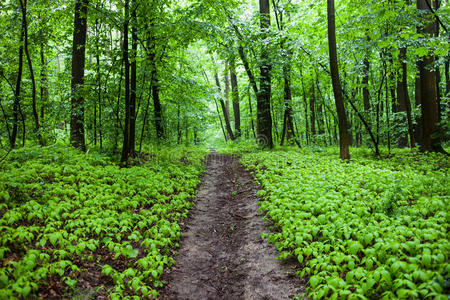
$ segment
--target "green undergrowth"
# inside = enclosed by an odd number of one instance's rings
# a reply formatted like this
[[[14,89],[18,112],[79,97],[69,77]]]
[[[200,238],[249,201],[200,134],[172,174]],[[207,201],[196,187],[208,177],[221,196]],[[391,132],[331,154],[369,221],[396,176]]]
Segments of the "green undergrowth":
[[[0,165],[0,299],[44,297],[50,288],[59,296],[82,295],[82,298],[97,294],[107,294],[112,298],[133,297],[137,299],[157,296],[156,289],[161,286],[160,276],[165,268],[173,264],[172,251],[180,237],[179,221],[186,216],[204,168],[202,162],[207,153],[206,149],[177,147],[153,149],[141,157],[139,164],[129,168],[121,168],[107,157],[95,152],[86,154],[61,146],[41,147],[14,150]],[[82,284],[81,279],[90,280],[82,274],[90,274],[93,282]],[[60,285],[64,291],[54,290]]]
[[[263,189],[257,193],[261,199],[260,208],[273,223],[273,232],[264,236],[280,250],[280,259],[295,256],[300,264],[298,275],[308,281],[307,294],[314,299],[448,299],[450,267],[448,262],[450,250],[449,235],[450,201],[449,158],[439,154],[418,154],[403,150],[395,151],[393,157],[376,160],[369,149],[352,149],[352,160],[348,162],[340,161],[337,148],[303,149],[286,148],[276,151],[243,152],[241,162],[254,172],[255,177]],[[238,153],[238,149],[228,148],[228,153]]]

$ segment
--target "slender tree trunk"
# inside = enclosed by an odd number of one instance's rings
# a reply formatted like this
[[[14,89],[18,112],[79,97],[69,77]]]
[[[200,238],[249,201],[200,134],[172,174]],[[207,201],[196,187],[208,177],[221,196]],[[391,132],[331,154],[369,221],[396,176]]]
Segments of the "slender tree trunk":
[[[136,142],[136,107],[137,73],[137,45],[138,41],[137,34],[137,28],[136,30],[137,22],[136,11],[137,7],[136,0],[132,1],[131,17],[132,51],[131,69],[131,73],[130,100],[130,106],[129,110],[130,118],[130,126],[129,147],[129,151],[131,158],[136,156],[135,146]]]
[[[415,147],[415,141],[414,130],[412,120],[411,105],[408,93],[407,74],[407,68],[406,55],[407,51],[406,47],[400,48],[400,53],[399,58],[401,62],[401,75],[397,82],[397,94],[399,105],[399,111],[403,111],[406,112],[408,130],[410,143],[410,147],[413,148]],[[400,138],[398,147],[405,147],[407,143],[407,136]]]
[[[219,108],[217,102],[217,101],[218,100],[214,99],[215,104],[217,113],[218,115],[221,127],[225,141],[229,140],[228,139],[227,134],[223,125],[222,119]]]
[[[182,135],[181,135],[180,118],[180,105],[178,101],[177,106],[177,143],[179,144],[181,143],[181,139]],[[222,130],[224,133],[222,122],[221,123]],[[220,115],[219,113],[219,117],[220,119]],[[217,107],[217,104],[216,105]]]
[[[258,143],[263,147],[273,148],[272,129],[271,106],[271,69],[272,67],[270,63],[269,52],[270,52],[268,44],[264,42],[261,50],[260,63],[260,88],[257,97],[257,123]],[[260,21],[261,35],[263,40],[268,39],[268,32],[270,29],[270,11],[269,0],[259,0],[260,14]]]
[[[229,115],[227,112],[226,104],[225,103],[221,95],[222,94],[220,85],[219,78],[217,72],[215,74],[215,80],[218,91],[220,96],[219,101],[220,102],[224,118],[225,123],[225,127],[229,138],[232,140],[234,140],[234,136],[231,127],[230,122]]]
[[[0,108],[2,112],[4,120],[5,125],[7,130],[8,138],[9,142],[11,139],[11,135],[10,126],[8,121],[8,117],[3,106],[1,102],[1,99],[0,101]]]
[[[349,144],[349,138],[347,126],[347,119],[343,100],[343,96],[339,77],[339,73],[337,55],[336,45],[335,24],[335,15],[334,0],[327,0],[328,24],[328,37],[330,56],[330,67],[332,80],[333,90],[338,117],[339,122],[340,156],[341,159],[350,159]]]
[[[123,137],[123,145],[121,157],[121,163],[127,164],[130,152],[129,144],[130,138],[130,70],[128,37],[129,35],[129,0],[125,0],[124,13],[123,41],[123,58],[125,69],[125,117]]]
[[[22,123],[22,145],[24,148],[26,141],[26,119],[24,114],[22,110],[21,104],[19,102],[19,113],[21,117]]]
[[[424,151],[443,152],[444,151],[441,145],[440,138],[440,130],[437,124],[439,120],[438,107],[438,103],[436,87],[436,72],[429,69],[426,67],[434,63],[434,56],[429,55],[423,58],[422,60],[418,62],[419,66],[420,79],[421,101],[422,121],[423,137],[421,141],[421,150]],[[434,30],[434,23],[419,29],[420,32],[426,35],[432,35]],[[425,0],[417,0],[417,9],[428,12],[430,11]]]
[[[228,74],[228,62],[225,63],[224,76],[224,85],[225,83],[224,95],[226,111],[227,116],[228,114],[228,119],[231,120],[230,115],[229,95],[230,89],[230,82]]]
[[[254,123],[253,117],[253,113],[251,97],[250,90],[250,85],[247,90],[249,106],[249,110],[250,114],[251,125],[253,136],[253,138],[257,139],[256,138],[256,133]]]
[[[310,141],[309,135],[309,131],[308,114],[308,106],[306,94],[306,90],[305,89],[303,76],[301,66],[300,67],[300,73],[302,90],[304,107],[305,128],[305,137],[308,145]]]
[[[416,77],[415,82],[415,107],[416,109],[420,109],[422,101],[421,98],[421,81],[420,77]],[[415,135],[415,139],[418,144],[422,144],[423,133],[422,118],[417,116],[416,115]],[[418,62],[416,63],[417,69],[417,73],[419,69],[419,63]]]
[[[447,58],[445,62],[445,69],[446,87],[446,95],[448,96],[450,92],[450,70],[449,66],[450,56],[447,56]]]
[[[103,146],[102,127],[102,105],[101,101],[102,97],[101,89],[101,75],[100,54],[99,44],[97,41],[96,45],[96,49],[97,79],[97,103],[95,106],[96,108],[98,104],[98,131],[99,135],[100,148],[101,150]],[[99,39],[99,27],[98,20],[96,20],[97,39],[98,37]],[[97,132],[96,130],[94,131],[95,135],[94,140],[96,144],[97,138]],[[96,123],[95,119],[97,118],[93,118]]]
[[[316,121],[315,119],[316,115],[315,108],[315,91],[314,84],[313,84],[311,89],[310,108],[310,115],[311,133],[314,138],[316,134],[316,129],[315,125]]]
[[[442,117],[441,96],[440,86],[441,78],[441,74],[439,66],[436,66],[436,93],[437,97],[438,115],[438,121],[440,122]],[[436,37],[439,37],[439,23],[437,19],[434,23],[434,32]],[[434,10],[436,11],[439,9],[440,5],[440,1],[436,0],[432,2],[434,3]],[[440,58],[436,55],[435,59],[436,61]]]
[[[387,136],[388,152],[389,156],[391,152],[391,145],[390,128],[390,124],[389,107],[390,107],[388,103],[389,103],[389,97],[388,88],[389,90],[388,84],[386,84],[385,99],[385,111],[386,109],[385,116],[386,120]]]
[[[152,90],[154,109],[154,122],[156,131],[156,135],[158,142],[164,138],[164,129],[162,123],[162,109],[159,94],[159,87],[160,89],[159,82],[158,73],[156,61],[156,45],[154,44],[154,40],[152,37],[152,46],[153,50],[151,50],[150,57],[152,68],[151,75],[152,73]]]
[[[288,143],[295,134],[293,122],[291,101],[292,99],[290,83],[291,62],[292,52],[289,48],[286,52],[286,56],[283,65],[284,94],[284,108],[283,121],[282,134],[281,138],[280,145],[284,144],[285,137]],[[275,17],[278,29],[281,33],[284,29],[283,14],[279,9],[275,0],[271,0],[274,7]],[[284,51],[284,40],[282,40],[280,44],[281,51]],[[286,10],[287,19],[290,21],[290,15],[289,10]],[[295,142],[300,146],[299,142],[295,138]]]
[[[117,151],[119,134],[119,129],[123,131],[123,127],[121,123],[120,114],[120,107],[121,97],[122,85],[124,69],[124,65],[123,60],[122,60],[120,68],[120,73],[118,86],[117,99],[115,113],[116,119],[116,123],[114,127],[113,125],[114,131],[114,142],[113,147],[115,153],[116,149]]]
[[[47,44],[46,38],[44,35],[43,30],[41,27],[40,34],[41,41],[40,44],[40,60],[41,64],[40,77],[40,118],[43,123],[44,121],[45,111],[45,107],[47,104],[49,97],[48,87],[47,70],[47,63],[45,57],[45,47]],[[43,24],[40,25],[43,26]]]
[[[89,0],[77,0],[75,6],[74,28],[72,56],[72,75],[71,88],[72,92],[71,107],[70,132],[70,140],[72,146],[81,150],[86,151],[85,141],[84,124],[84,100],[81,89],[84,83],[85,55],[85,49],[87,33],[87,15]]]
[[[294,127],[293,122],[293,118],[292,114],[293,114],[291,102],[292,102],[292,96],[290,84],[291,80],[290,79],[291,68],[290,67],[290,60],[283,66],[284,88],[284,118],[283,131],[280,145],[283,145],[285,136],[288,143],[291,140],[293,136],[295,137]]]
[[[369,77],[370,65],[369,61],[366,57],[364,60],[364,70],[362,82],[363,86],[363,97],[364,111],[368,114],[370,111],[370,102],[369,83]]]
[[[146,107],[144,112],[144,116],[143,116],[141,132],[139,144],[139,153],[141,153],[142,145],[143,140],[145,131],[145,127],[147,123],[148,114],[150,103],[151,94],[149,94],[149,95]],[[178,106],[178,125],[177,130],[179,133],[179,103]],[[151,81],[149,82],[152,82],[152,78]],[[179,145],[179,140],[178,143]],[[151,88],[150,89],[151,91]]]
[[[22,79],[23,65],[23,50],[24,48],[23,43],[25,31],[26,21],[22,15],[22,23],[19,42],[18,68],[16,84],[14,93],[13,114],[13,126],[10,141],[10,145],[13,149],[16,145],[16,140],[18,128],[20,101],[21,83]]]
[[[236,137],[241,137],[240,112],[239,93],[237,77],[236,73],[234,57],[230,61],[230,74],[232,91],[232,95],[233,107],[234,117],[235,133]]]

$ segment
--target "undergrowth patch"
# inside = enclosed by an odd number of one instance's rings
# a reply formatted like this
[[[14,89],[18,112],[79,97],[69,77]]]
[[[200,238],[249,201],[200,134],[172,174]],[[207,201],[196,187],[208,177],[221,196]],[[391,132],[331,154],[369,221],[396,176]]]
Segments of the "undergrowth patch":
[[[289,148],[276,151],[248,153],[242,155],[241,162],[248,168],[254,171],[255,178],[264,188],[257,194],[261,198],[260,207],[274,224],[273,233],[264,236],[281,251],[280,259],[294,256],[302,267],[297,275],[308,280],[307,294],[312,298],[351,299],[423,299],[427,298],[446,299],[449,292],[448,280],[450,269],[448,262],[450,246],[448,232],[450,183],[448,174],[449,158],[438,154],[419,154],[400,152],[389,158],[376,160],[366,150],[353,150],[351,162],[340,161],[335,149],[301,150]]]
[[[0,299],[13,298],[80,296],[85,297],[104,295],[113,299],[125,297],[157,297],[156,288],[162,285],[160,276],[165,268],[174,262],[171,255],[180,237],[179,220],[187,216],[204,168],[202,162],[207,150],[194,148],[161,148],[150,153],[144,163],[130,168],[120,168],[107,157],[96,152],[85,154],[65,147],[54,146],[42,148],[38,147],[15,150],[0,166]]]

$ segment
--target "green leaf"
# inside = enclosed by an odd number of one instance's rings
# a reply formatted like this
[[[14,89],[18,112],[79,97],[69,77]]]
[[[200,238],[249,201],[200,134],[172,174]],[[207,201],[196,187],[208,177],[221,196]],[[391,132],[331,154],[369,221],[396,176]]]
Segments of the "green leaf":
[[[309,282],[312,288],[315,288],[320,282],[321,281],[319,277],[315,276],[312,276],[309,280]]]
[[[432,258],[430,254],[424,254],[422,257],[422,264],[427,267],[430,267],[431,265]]]
[[[420,57],[423,57],[427,55],[429,51],[427,47],[421,46],[423,47],[420,47],[415,50],[415,54]]]

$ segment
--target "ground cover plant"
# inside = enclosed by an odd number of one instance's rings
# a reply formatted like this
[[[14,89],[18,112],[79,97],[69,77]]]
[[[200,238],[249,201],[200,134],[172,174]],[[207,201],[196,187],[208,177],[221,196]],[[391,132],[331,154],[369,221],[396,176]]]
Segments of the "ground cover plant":
[[[128,168],[121,168],[107,157],[94,152],[86,154],[66,147],[52,146],[42,148],[38,147],[15,150],[0,166],[0,298],[61,297],[65,295],[79,295],[86,298],[93,293],[99,295],[109,295],[112,299],[124,297],[156,297],[156,288],[162,284],[159,278],[165,268],[173,263],[171,252],[180,237],[179,221],[186,216],[204,168],[202,162],[207,151],[197,148],[178,147],[155,150],[144,156],[145,163]]]
[[[274,243],[281,252],[280,258],[295,257],[301,266],[297,275],[308,280],[307,294],[314,299],[330,298],[367,299],[427,299],[446,299],[449,291],[448,279],[450,268],[448,261],[450,246],[448,239],[450,202],[450,186],[448,170],[450,160],[445,156],[438,154],[413,154],[402,151],[391,158],[377,160],[365,149],[352,151],[355,159],[345,163],[336,157],[337,149],[324,149],[320,151],[287,149],[273,152],[257,152],[244,154],[241,161],[250,169],[254,169],[255,178],[262,186],[260,208],[274,224],[274,232],[266,236],[269,242]]]

